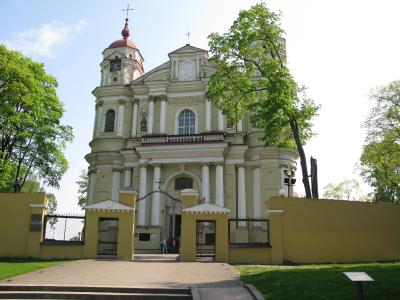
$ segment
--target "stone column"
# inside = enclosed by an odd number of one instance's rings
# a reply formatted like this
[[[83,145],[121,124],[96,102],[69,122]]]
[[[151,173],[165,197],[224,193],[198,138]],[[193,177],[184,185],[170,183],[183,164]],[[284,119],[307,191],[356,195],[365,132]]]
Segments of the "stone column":
[[[124,116],[124,112],[125,100],[119,100],[118,113],[118,121],[117,134],[118,136],[122,136],[123,134]]]
[[[89,180],[88,197],[88,203],[86,204],[90,204],[94,203],[94,191],[95,187],[96,171],[89,171]]]
[[[104,120],[105,122],[103,115],[103,101],[101,100],[99,101],[98,101],[97,105],[99,108],[97,114],[97,123],[95,127],[96,127],[96,136],[99,136],[100,134],[104,129]]]
[[[132,169],[130,168],[126,168],[124,172],[124,186],[125,190],[131,190],[132,188]]]
[[[285,176],[285,170],[289,169],[288,168],[288,166],[285,166],[281,165],[280,168],[280,175],[281,183],[281,187],[279,193],[282,189],[283,190],[285,191],[285,195],[283,196],[288,196],[288,186],[284,184]]]
[[[160,224],[160,193],[157,192],[152,194],[152,210],[151,225],[154,226],[159,226]],[[153,191],[158,191],[161,179],[161,167],[160,165],[156,165],[154,166],[153,187]]]
[[[164,97],[161,99],[160,110],[160,125],[159,132],[162,134],[166,133],[166,119],[167,115],[166,104],[166,97]]]
[[[138,116],[138,100],[135,99],[133,103],[132,123],[131,130],[131,135],[132,137],[136,137],[137,136],[137,132]]]
[[[202,197],[204,197],[205,201],[205,203],[209,203],[209,166],[210,165],[206,164],[202,166]]]
[[[147,166],[145,165],[141,165],[140,168],[140,181],[139,194],[139,198],[140,198],[144,197],[147,193]],[[138,209],[138,225],[141,226],[145,226],[146,224],[146,203],[147,199],[143,199],[143,200],[138,201],[137,205]]]
[[[205,101],[205,131],[211,131],[211,103],[207,98]]]
[[[223,131],[224,129],[224,118],[223,114],[221,110],[218,110],[218,131]]]
[[[261,217],[261,197],[260,192],[261,194],[260,177],[260,168],[254,168],[253,171],[253,217],[257,219]]]
[[[222,164],[216,166],[216,205],[220,205],[218,206],[224,207],[224,169]]]
[[[113,201],[117,201],[119,200],[120,182],[120,176],[121,174],[119,169],[113,169],[112,174],[112,199]]]
[[[151,134],[153,133],[154,109],[154,100],[152,96],[150,96],[149,99],[148,113],[147,124],[147,134]]]
[[[245,181],[245,169],[243,166],[239,166],[238,169],[238,218],[246,218],[246,200]]]
[[[240,120],[237,125],[237,130],[238,132],[242,132],[243,130],[243,124],[242,120]]]

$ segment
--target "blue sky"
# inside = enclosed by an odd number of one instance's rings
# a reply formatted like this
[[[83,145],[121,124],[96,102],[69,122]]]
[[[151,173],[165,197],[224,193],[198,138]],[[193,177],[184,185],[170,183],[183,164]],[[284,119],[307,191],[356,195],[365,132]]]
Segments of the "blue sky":
[[[191,44],[198,47],[207,48],[207,35],[214,31],[225,32],[241,10],[247,8],[258,1],[232,0],[205,1],[163,0],[130,1],[126,0],[102,1],[9,0],[0,2],[0,42],[22,51],[33,58],[44,63],[47,71],[55,76],[59,82],[58,94],[66,109],[64,122],[74,127],[75,141],[67,147],[66,155],[71,167],[61,182],[61,189],[55,193],[59,202],[59,211],[77,210],[77,188],[75,182],[78,178],[81,170],[87,167],[84,157],[90,150],[88,146],[93,129],[94,111],[94,98],[90,93],[98,84],[100,79],[99,64],[102,58],[101,53],[112,41],[119,39],[125,16],[122,10],[128,2],[135,9],[130,15],[131,38],[135,42],[145,59],[145,70],[149,70],[166,61],[168,53],[184,45],[187,41],[186,32],[191,31]],[[400,2],[396,0],[355,0],[351,1],[339,0],[270,0],[265,3],[274,10],[282,12],[282,25],[286,32],[288,59],[289,66],[297,80],[309,87],[308,93],[322,108],[320,116],[315,120],[315,130],[318,135],[309,142],[306,148],[306,154],[318,158],[320,177],[320,191],[328,182],[338,182],[345,178],[358,178],[353,168],[360,155],[365,133],[361,126],[370,105],[367,99],[368,91],[378,85],[399,79],[400,61],[400,42],[398,38]],[[301,187],[298,183],[298,189],[301,194]]]

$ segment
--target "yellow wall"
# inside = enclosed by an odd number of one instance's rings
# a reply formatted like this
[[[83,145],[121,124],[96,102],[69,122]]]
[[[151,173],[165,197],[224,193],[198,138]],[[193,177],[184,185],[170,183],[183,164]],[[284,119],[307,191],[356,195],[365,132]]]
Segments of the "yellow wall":
[[[84,258],[84,245],[82,244],[78,244],[74,245],[72,244],[68,245],[56,244],[43,244],[41,245],[40,246],[40,258],[47,259],[77,259]]]
[[[23,256],[48,259],[53,258],[61,259],[68,258],[72,259],[85,258],[94,258],[97,256],[98,230],[99,218],[115,218],[119,219],[117,259],[132,259],[133,249],[134,219],[135,212],[136,192],[120,192],[120,202],[133,208],[132,211],[119,212],[105,211],[90,211],[86,212],[85,244],[42,244],[42,231],[30,231],[30,222],[31,214],[40,214],[43,221],[47,199],[44,193],[0,193],[0,256]]]
[[[30,217],[32,213],[41,215],[44,208],[40,207],[47,204],[47,199],[44,193],[0,193],[0,256],[35,256],[39,254],[40,248],[41,231],[30,231]]]
[[[386,261],[400,259],[400,205],[385,203],[371,203],[350,201],[273,197],[266,202],[267,208],[273,211],[269,215],[270,221],[271,244],[276,260],[272,263],[279,263],[280,254],[283,262],[304,263],[337,262]]]
[[[267,247],[229,247],[229,263],[252,264],[270,264],[271,258],[271,248]]]

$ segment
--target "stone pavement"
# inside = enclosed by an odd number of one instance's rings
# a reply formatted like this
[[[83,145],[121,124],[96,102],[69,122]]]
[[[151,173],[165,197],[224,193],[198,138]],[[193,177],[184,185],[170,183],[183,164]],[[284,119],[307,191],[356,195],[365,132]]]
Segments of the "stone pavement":
[[[201,299],[254,299],[249,291],[243,285],[235,268],[229,264],[213,262],[182,262],[176,261],[176,255],[171,254],[165,255],[141,254],[135,256],[134,261],[96,260],[82,260],[74,261],[22,275],[0,282],[1,285],[69,285],[86,286],[153,287],[179,287],[193,287],[199,294]]]

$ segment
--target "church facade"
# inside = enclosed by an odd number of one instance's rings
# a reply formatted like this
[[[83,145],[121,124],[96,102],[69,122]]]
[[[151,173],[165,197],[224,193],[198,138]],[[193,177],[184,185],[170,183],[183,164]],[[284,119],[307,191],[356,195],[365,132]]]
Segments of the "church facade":
[[[187,44],[168,54],[168,61],[146,73],[143,66],[144,59],[133,41],[129,40],[129,31],[127,21],[122,32],[123,38],[112,43],[103,52],[100,85],[92,92],[96,98],[96,110],[91,151],[86,157],[89,164],[88,205],[107,200],[118,201],[119,190],[138,190],[134,244],[136,251],[159,251],[161,239],[180,236],[181,205],[178,200],[181,189],[193,189],[198,191],[201,201],[228,208],[232,218],[260,218],[264,216],[266,198],[282,193],[285,170],[296,167],[297,152],[291,150],[264,147],[261,139],[263,132],[250,126],[249,114],[236,125],[231,122],[206,98],[207,84],[214,69],[208,62],[208,51]]]

